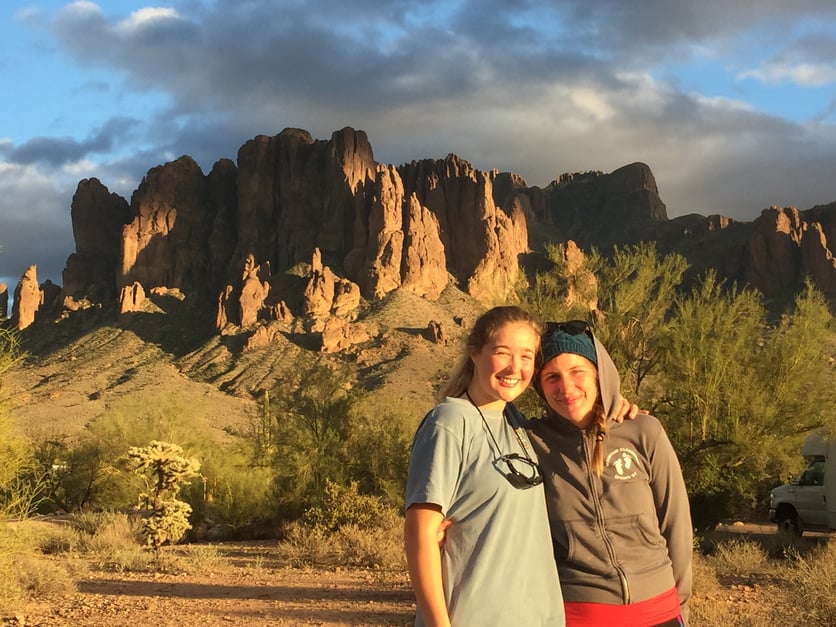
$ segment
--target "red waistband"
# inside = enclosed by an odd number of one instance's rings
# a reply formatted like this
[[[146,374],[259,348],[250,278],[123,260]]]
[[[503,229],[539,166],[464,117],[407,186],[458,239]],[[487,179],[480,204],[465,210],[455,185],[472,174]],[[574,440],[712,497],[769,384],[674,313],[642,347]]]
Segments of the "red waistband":
[[[627,605],[622,605],[580,602],[564,602],[567,627],[583,627],[606,626],[617,624],[621,627],[649,627],[680,617],[680,606],[675,586],[664,593],[643,601]]]

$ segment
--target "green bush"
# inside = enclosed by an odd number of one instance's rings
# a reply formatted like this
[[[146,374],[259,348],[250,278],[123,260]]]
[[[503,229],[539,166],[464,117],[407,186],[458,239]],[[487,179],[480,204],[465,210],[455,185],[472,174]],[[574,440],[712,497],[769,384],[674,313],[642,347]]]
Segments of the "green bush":
[[[238,537],[273,521],[278,515],[274,490],[274,470],[268,466],[251,466],[249,462],[250,456],[239,446],[228,445],[218,448],[218,452],[202,464],[201,476],[187,484],[182,491],[183,498],[193,506],[192,521],[224,526],[233,537]]]
[[[359,494],[357,482],[351,482],[346,488],[326,479],[325,494],[320,503],[310,507],[305,511],[302,517],[302,522],[311,527],[333,532],[350,525],[362,529],[373,529],[390,521],[395,514],[395,510],[389,506],[378,496]]]

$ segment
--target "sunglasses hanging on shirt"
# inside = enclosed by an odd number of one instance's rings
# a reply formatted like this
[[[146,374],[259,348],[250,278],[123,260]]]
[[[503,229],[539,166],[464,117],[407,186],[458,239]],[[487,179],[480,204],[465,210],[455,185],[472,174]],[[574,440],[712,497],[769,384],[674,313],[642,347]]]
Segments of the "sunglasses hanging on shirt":
[[[519,489],[527,489],[541,484],[543,480],[538,464],[528,456],[526,447],[515,425],[511,424],[515,435],[523,451],[523,455],[516,453],[503,454],[482,412],[466,391],[467,398],[477,410],[499,456],[496,461],[498,469],[513,487]],[[510,422],[510,418],[503,412],[503,416]]]

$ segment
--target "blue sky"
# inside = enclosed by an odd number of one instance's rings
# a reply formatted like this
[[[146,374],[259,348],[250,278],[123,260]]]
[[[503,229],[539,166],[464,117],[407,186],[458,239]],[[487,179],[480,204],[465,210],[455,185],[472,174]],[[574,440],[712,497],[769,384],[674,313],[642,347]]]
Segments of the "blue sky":
[[[561,172],[612,170],[638,160],[650,165],[671,218],[688,213],[719,214],[752,221],[769,205],[807,207],[836,201],[836,7],[832,0],[703,0],[699,3],[664,0],[424,0],[329,0],[317,1],[182,0],[159,2],[5,1],[0,8],[0,276],[11,292],[27,266],[37,263],[39,280],[58,283],[68,255],[74,250],[69,206],[78,181],[92,176],[128,199],[148,169],[188,153],[208,172],[218,158],[236,156],[238,148],[253,136],[299,126],[321,140],[347,125],[367,132],[378,162],[396,164],[455,153],[481,169],[517,172],[531,185],[545,186]]]

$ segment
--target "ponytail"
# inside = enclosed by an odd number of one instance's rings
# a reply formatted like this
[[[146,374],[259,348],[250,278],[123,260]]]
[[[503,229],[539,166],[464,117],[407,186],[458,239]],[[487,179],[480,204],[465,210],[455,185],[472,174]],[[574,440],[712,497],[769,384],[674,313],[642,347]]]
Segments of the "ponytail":
[[[604,466],[604,442],[607,432],[607,417],[599,397],[596,403],[594,410],[596,417],[596,423],[588,429],[595,437],[595,444],[592,457],[592,469],[596,476],[600,477],[602,475]]]

